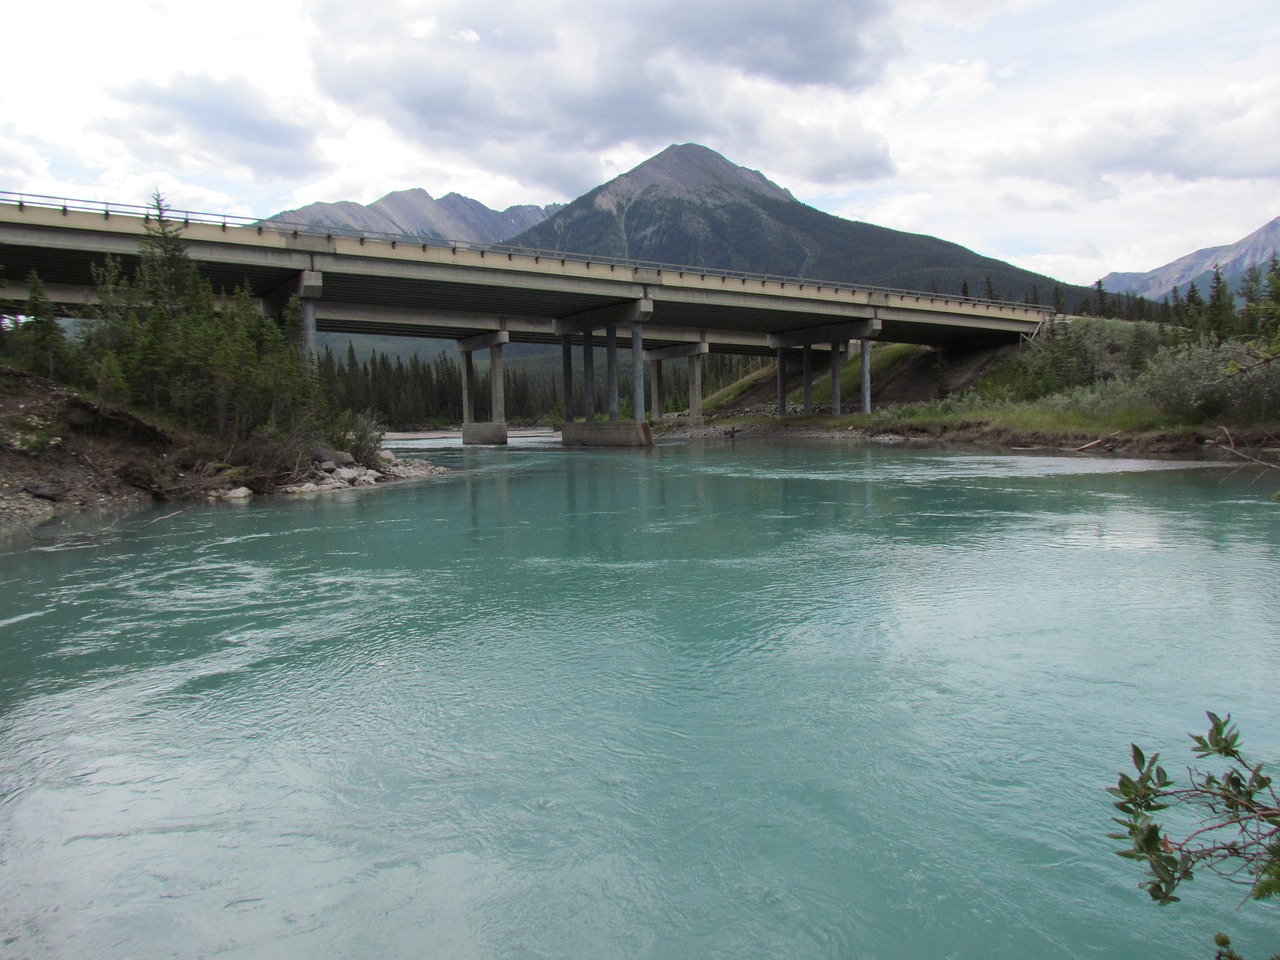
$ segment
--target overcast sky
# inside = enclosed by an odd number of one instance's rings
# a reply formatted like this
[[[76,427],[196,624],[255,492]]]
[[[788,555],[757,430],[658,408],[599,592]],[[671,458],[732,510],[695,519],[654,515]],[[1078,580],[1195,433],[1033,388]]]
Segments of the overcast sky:
[[[42,0],[5,10],[5,80],[0,86],[0,189],[143,204],[157,187],[179,208],[260,216],[319,200],[372,201],[392,190],[421,186],[437,198],[453,190],[492,206],[569,201],[674,143],[699,142],[789,188],[797,198],[836,215],[938,236],[1072,283],[1090,283],[1112,270],[1148,270],[1200,247],[1234,242],[1280,214],[1280,18],[1273,0],[1239,0],[1223,8],[1196,0],[645,0],[222,0],[218,5],[161,0]]]

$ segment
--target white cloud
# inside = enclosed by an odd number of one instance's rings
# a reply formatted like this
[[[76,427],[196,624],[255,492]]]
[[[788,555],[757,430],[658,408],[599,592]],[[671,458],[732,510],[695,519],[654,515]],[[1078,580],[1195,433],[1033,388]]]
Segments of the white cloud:
[[[406,32],[409,37],[416,39],[423,39],[431,36],[439,30],[438,20],[434,17],[428,18],[422,18],[411,21],[406,28]]]

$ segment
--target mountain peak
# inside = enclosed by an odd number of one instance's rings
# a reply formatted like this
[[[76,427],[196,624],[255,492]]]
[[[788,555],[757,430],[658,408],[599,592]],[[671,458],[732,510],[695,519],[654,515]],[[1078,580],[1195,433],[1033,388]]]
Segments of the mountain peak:
[[[790,192],[773,183],[758,171],[736,165],[718,153],[702,145],[688,143],[671,146],[600,188],[594,200],[597,208],[615,211],[650,190],[669,197],[713,202],[737,196],[744,190],[771,198],[795,201]]]

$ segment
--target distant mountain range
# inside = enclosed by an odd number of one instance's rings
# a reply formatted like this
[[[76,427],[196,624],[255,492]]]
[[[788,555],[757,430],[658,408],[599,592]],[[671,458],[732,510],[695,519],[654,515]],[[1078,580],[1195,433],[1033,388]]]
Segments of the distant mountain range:
[[[277,214],[267,219],[322,227],[339,232],[367,232],[485,243],[499,243],[542,221],[559,210],[560,203],[547,206],[519,205],[497,212],[474,200],[452,192],[437,200],[422,188],[394,191],[368,206],[349,201],[319,202]]]
[[[1161,299],[1177,286],[1184,295],[1190,282],[1194,282],[1206,297],[1214,266],[1219,266],[1224,277],[1233,288],[1238,288],[1241,276],[1251,266],[1258,265],[1264,274],[1271,257],[1280,251],[1280,216],[1234,244],[1201,249],[1147,273],[1113,272],[1102,279],[1104,288],[1111,293],[1130,293],[1154,300]]]
[[[677,144],[563,207],[516,206],[499,213],[455,193],[436,201],[422,189],[395,192],[368,206],[350,202],[317,203],[270,218],[327,227],[491,243],[697,267],[914,290],[1053,304],[1056,296],[1068,312],[1094,297],[1090,288],[1068,285],[938,238],[842,219],[808,206],[758,172],[738,166],[703,145]]]

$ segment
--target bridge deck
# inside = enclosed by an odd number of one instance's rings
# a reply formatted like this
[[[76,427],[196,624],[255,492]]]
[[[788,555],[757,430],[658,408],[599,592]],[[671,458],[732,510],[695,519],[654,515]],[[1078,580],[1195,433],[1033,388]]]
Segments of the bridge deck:
[[[635,304],[645,304],[644,341],[646,348],[705,342],[712,351],[764,354],[809,342],[855,338],[854,328],[874,319],[883,341],[940,345],[1014,341],[1033,332],[1049,311],[1040,307],[783,278],[758,277],[707,270],[601,261],[572,255],[396,238],[350,237],[310,233],[274,223],[231,225],[191,220],[181,231],[191,258],[219,293],[244,286],[264,302],[277,303],[298,290],[304,274],[317,286],[316,329],[338,332],[368,332],[458,339],[504,329],[512,341],[557,343],[565,332],[604,327],[604,318]],[[91,266],[112,253],[128,266],[136,263],[146,224],[142,217],[34,204],[0,202],[0,259],[9,299],[21,299],[25,275],[35,269],[53,300],[65,303],[93,302]],[[629,326],[619,323],[619,340],[628,343]]]

